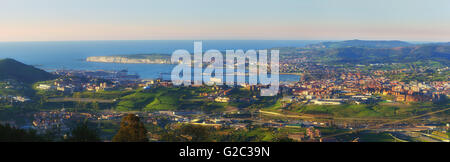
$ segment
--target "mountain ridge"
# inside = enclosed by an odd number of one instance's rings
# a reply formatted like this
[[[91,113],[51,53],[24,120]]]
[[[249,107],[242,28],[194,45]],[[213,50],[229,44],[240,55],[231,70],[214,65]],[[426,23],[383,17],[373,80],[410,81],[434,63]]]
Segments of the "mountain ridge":
[[[350,40],[331,42],[323,42],[315,44],[308,45],[305,47],[310,48],[336,48],[351,47],[355,47],[376,48],[387,48],[400,47],[411,46],[415,45],[407,42],[396,40],[363,40],[353,39],[355,40]]]

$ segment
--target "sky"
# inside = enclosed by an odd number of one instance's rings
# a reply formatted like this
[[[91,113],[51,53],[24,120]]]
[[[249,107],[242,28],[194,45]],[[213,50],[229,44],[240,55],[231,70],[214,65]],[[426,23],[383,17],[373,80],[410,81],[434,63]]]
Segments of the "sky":
[[[446,0],[281,0],[136,0],[0,0],[0,41],[65,41],[88,40],[203,40],[338,40],[355,39],[378,40],[433,41],[450,41],[450,1]]]

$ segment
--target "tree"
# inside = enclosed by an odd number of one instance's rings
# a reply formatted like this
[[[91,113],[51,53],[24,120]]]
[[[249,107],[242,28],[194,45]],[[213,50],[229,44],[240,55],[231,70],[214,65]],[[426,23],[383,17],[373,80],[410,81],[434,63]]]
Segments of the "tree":
[[[144,125],[140,120],[135,114],[128,114],[127,116],[123,117],[121,122],[120,124],[120,128],[117,134],[113,137],[112,141],[115,142],[147,142],[148,140],[147,135],[147,131],[144,126]]]
[[[0,142],[40,142],[47,141],[41,136],[37,135],[36,131],[30,130],[26,130],[20,129],[13,127],[12,128],[9,124],[3,125],[0,124]]]
[[[194,142],[206,142],[210,140],[211,130],[207,127],[194,125],[189,124],[182,127],[181,132],[183,134],[188,135],[192,137],[191,141]]]
[[[91,106],[92,104],[92,109],[96,111],[99,111],[99,104],[95,101],[93,102],[92,102]]]
[[[72,142],[100,142],[101,140],[96,130],[90,129],[88,127],[87,122],[83,122],[83,123],[76,125],[78,126],[71,131],[71,136],[65,141]]]

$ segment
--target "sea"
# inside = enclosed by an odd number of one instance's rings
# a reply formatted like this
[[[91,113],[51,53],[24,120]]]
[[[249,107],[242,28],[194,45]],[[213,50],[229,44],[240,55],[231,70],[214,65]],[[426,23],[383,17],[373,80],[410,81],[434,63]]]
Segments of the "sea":
[[[175,65],[163,64],[130,64],[106,63],[86,62],[85,59],[90,56],[128,55],[135,54],[150,54],[154,53],[163,54],[170,54],[176,50],[183,49],[190,51],[192,54],[194,40],[126,40],[120,41],[60,41],[38,42],[0,42],[0,58],[11,58],[47,71],[51,72],[59,69],[72,70],[128,70],[129,74],[137,74],[143,79],[154,79],[159,77],[161,73],[170,73]],[[322,41],[316,40],[195,40],[203,42],[203,51],[214,49],[221,51],[242,49],[244,51],[252,49],[257,50],[278,47],[303,47],[309,44],[317,43]],[[280,75],[280,82],[294,82],[298,81],[300,76],[294,75],[283,75]]]

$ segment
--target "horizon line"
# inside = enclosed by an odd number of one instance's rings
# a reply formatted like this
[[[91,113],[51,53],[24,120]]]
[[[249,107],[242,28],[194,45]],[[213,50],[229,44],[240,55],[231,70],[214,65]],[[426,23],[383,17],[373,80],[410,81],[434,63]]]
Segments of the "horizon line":
[[[399,41],[415,43],[446,43],[450,42],[450,41],[441,41],[419,40],[412,40],[390,39],[360,39],[354,38],[352,39],[96,39],[88,40],[90,39],[80,40],[21,40],[5,41],[1,41],[0,39],[0,43],[23,43],[30,42],[28,43],[37,42],[85,42],[106,41],[347,41],[351,40],[372,41]]]

